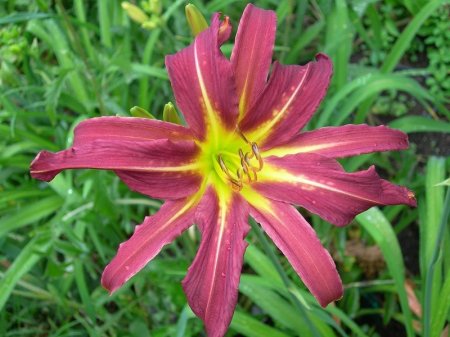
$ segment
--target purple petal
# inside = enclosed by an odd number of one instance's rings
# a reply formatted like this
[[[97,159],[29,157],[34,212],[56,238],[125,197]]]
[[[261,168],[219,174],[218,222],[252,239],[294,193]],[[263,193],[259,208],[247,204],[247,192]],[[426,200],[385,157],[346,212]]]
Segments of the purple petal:
[[[293,206],[279,202],[265,199],[263,208],[260,204],[251,205],[250,212],[251,216],[255,218],[273,241],[286,257],[304,283],[322,306],[324,307],[330,303],[341,298],[343,293],[342,284],[334,262],[329,254],[324,248],[312,228]]]
[[[175,142],[163,139],[144,141],[96,140],[55,153],[44,151],[40,152],[32,163],[30,169],[32,177],[50,182],[60,171],[67,169],[94,168],[98,169],[113,170],[128,184],[130,188],[155,198],[177,199],[194,193],[198,188],[202,179],[195,162],[198,151],[197,145],[192,141],[179,141]]]
[[[159,253],[163,246],[171,242],[193,223],[195,210],[195,206],[199,199],[196,195],[187,199],[172,201],[167,201],[156,214],[145,218],[144,222],[140,225],[135,227],[135,231],[131,238],[120,245],[117,254],[104,270],[101,282],[103,287],[112,293],[122,286],[122,285],[139,271],[154,257]]]
[[[382,205],[403,204],[415,207],[416,203],[412,192],[403,187],[395,185],[380,179],[373,166],[367,170],[353,173],[346,173],[338,163],[333,159],[314,154],[301,154],[286,156],[282,158],[272,157],[266,158],[264,168],[258,176],[258,181],[251,185],[262,194],[270,198],[299,205],[318,215],[324,219],[339,226],[346,225],[358,214],[374,206]]]
[[[280,157],[293,154],[302,153],[314,153],[326,156],[332,158],[339,158],[373,152],[408,149],[408,140],[407,135],[400,131],[383,126],[374,127],[362,124],[364,125],[348,125],[336,127],[327,127],[308,132],[300,133],[286,143],[271,149],[264,153],[265,156],[276,156]]]
[[[268,149],[288,141],[309,121],[326,93],[332,72],[332,62],[325,54],[317,54],[315,62],[311,62],[304,66],[289,65],[285,66],[276,63],[268,83],[258,100],[257,104],[253,105],[240,124],[241,131],[252,141],[258,143],[262,149]]]
[[[266,84],[267,78],[272,60],[272,53],[276,31],[276,16],[274,12],[258,8],[251,4],[248,4],[245,9],[240,21],[231,58],[231,61],[236,79],[237,91],[239,98],[239,113],[241,118],[246,114],[248,110],[254,103]]]
[[[142,141],[158,139],[185,140],[193,140],[193,133],[188,129],[182,126],[153,119],[129,117],[100,117],[85,120],[78,124],[74,131],[74,146],[80,146],[91,143],[96,140],[127,141]]]
[[[215,14],[212,19],[211,26],[196,37],[194,43],[175,54],[166,57],[166,64],[178,107],[180,108],[188,124],[199,139],[204,140],[209,128],[220,128],[231,130],[235,128],[238,111],[238,103],[235,91],[235,84],[231,64],[220,51],[220,44],[229,34],[231,27],[227,19],[221,26],[219,14]]]
[[[248,217],[247,205],[237,193],[228,196],[218,195],[213,189],[208,190],[200,204],[196,213],[196,221],[202,234],[201,245],[193,263],[189,269],[187,276],[183,281],[183,287],[191,307],[195,314],[202,319],[209,337],[223,337],[230,323],[237,302],[238,292],[238,287],[243,261],[244,252],[247,245],[244,240],[249,228],[247,223]]]

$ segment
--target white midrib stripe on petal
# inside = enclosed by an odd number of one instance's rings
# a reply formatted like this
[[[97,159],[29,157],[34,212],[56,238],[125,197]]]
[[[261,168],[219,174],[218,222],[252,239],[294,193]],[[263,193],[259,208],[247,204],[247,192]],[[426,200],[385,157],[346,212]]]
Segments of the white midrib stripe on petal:
[[[212,294],[214,290],[217,271],[217,267],[224,233],[226,225],[227,205],[225,198],[218,196],[219,202],[219,219],[218,223],[219,227],[219,233],[216,246],[216,251],[214,257],[214,264],[212,282],[209,292],[208,299],[205,309],[205,319],[206,319],[210,304],[212,298]]]
[[[194,50],[194,55],[195,67],[203,101],[207,110],[208,120],[204,121],[206,125],[207,130],[210,126],[212,128],[211,132],[213,135],[217,135],[217,129],[216,131],[217,121],[217,117],[214,110],[208,95],[201,70],[198,57],[197,45],[197,41],[196,39],[193,46]]]
[[[308,75],[310,67],[310,64],[306,64],[306,69],[304,75],[299,83],[287,101],[276,115],[271,119],[263,124],[255,130],[255,136],[252,137],[257,141],[261,139],[262,137],[267,138],[267,137],[280,121],[283,117],[284,118],[287,111],[303,86]]]
[[[367,198],[344,191],[322,183],[317,182],[313,180],[306,179],[303,175],[295,175],[285,170],[278,168],[273,168],[269,171],[267,167],[263,172],[261,172],[259,176],[261,179],[263,174],[265,178],[258,181],[265,182],[294,183],[299,183],[301,184],[319,188],[340,194],[346,195],[356,199],[368,201],[372,203],[381,204],[381,203],[375,200]]]

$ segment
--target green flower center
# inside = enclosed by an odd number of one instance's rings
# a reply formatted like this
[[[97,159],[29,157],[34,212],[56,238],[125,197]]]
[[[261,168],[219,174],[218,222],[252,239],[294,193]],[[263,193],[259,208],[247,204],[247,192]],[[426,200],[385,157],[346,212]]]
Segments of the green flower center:
[[[205,169],[216,184],[225,185],[229,186],[235,191],[239,191],[243,188],[245,184],[249,184],[257,180],[257,173],[262,170],[264,164],[257,144],[248,140],[242,132],[237,129],[231,136],[220,138],[215,142],[205,142],[202,147],[202,160]]]

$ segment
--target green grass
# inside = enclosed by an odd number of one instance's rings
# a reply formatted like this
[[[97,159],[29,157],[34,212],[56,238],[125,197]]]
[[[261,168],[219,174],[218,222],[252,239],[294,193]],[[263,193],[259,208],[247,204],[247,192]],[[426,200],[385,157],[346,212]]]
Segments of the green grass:
[[[185,1],[162,1],[162,12],[154,17],[163,24],[152,30],[145,30],[129,19],[118,1],[32,1],[9,0],[0,3],[0,336],[204,336],[202,325],[188,307],[180,283],[196,253],[200,237],[196,231],[187,231],[111,298],[100,285],[101,271],[114,255],[119,243],[125,240],[146,215],[156,212],[162,203],[131,192],[112,173],[89,170],[64,172],[50,183],[37,182],[28,175],[29,164],[40,150],[59,151],[72,143],[74,126],[86,118],[107,115],[130,116],[129,109],[138,105],[161,120],[165,104],[174,99],[164,64],[165,55],[174,53],[193,41],[184,16]],[[426,85],[436,74],[426,61],[432,55],[426,41],[438,41],[443,35],[437,11],[449,5],[448,1],[364,1],[324,0],[320,1],[260,0],[255,5],[277,11],[278,29],[274,58],[288,64],[305,64],[318,52],[328,52],[334,63],[334,77],[326,98],[308,128],[351,123],[387,124],[416,137],[407,151],[359,156],[342,162],[347,170],[359,170],[375,164],[384,178],[409,187],[416,193],[419,209],[396,206],[372,209],[362,214],[346,229],[337,229],[314,216],[304,213],[335,258],[346,289],[343,300],[321,309],[286,261],[256,226],[250,231],[237,309],[227,336],[270,337],[305,336],[387,336],[386,331],[396,331],[399,336],[438,337],[450,319],[449,302],[442,300],[450,295],[450,275],[449,186],[440,183],[449,177],[450,157],[437,157],[435,153],[450,153],[449,93]],[[359,263],[345,252],[349,240],[357,240],[367,245],[377,245],[387,265],[370,278],[365,275]],[[246,1],[202,1],[192,1],[208,18],[215,10],[230,15],[235,30]],[[422,312],[420,316],[410,307],[404,281],[412,281]],[[412,234],[419,248],[405,241],[403,234]],[[424,153],[417,145],[434,138]],[[231,41],[222,48],[228,56],[232,47]],[[448,55],[448,46],[441,46],[442,55]]]

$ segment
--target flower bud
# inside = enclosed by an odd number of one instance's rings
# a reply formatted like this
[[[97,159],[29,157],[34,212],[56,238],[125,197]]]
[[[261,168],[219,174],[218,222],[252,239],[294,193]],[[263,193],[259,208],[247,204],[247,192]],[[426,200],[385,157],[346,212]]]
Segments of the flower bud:
[[[180,119],[174,106],[171,102],[168,102],[165,106],[163,112],[163,120],[167,122],[170,122],[176,124],[181,125],[181,119]]]
[[[151,119],[155,119],[155,117],[146,110],[138,106],[135,106],[130,109],[130,113],[133,117],[146,118]]]
[[[161,14],[162,9],[162,5],[160,0],[149,0],[149,11],[152,13],[157,14]]]
[[[189,26],[194,37],[196,36],[204,30],[208,28],[208,24],[206,20],[197,7],[192,4],[188,4],[185,8],[185,13],[187,20]]]
[[[145,13],[145,12],[138,7],[128,2],[122,2],[121,4],[122,8],[126,11],[127,15],[134,21],[141,24],[142,24],[150,19],[149,18]]]

